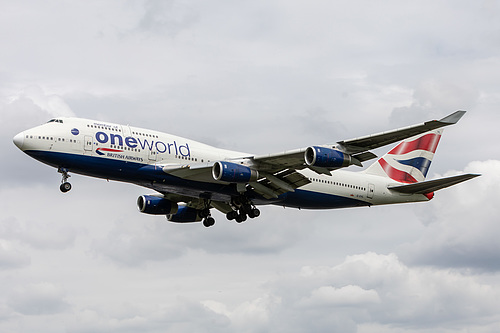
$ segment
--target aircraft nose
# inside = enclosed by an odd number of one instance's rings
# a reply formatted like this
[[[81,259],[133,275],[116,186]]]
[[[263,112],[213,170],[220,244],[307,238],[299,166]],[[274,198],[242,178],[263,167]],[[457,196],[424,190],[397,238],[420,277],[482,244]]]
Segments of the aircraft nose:
[[[22,150],[24,143],[24,139],[25,135],[24,132],[20,132],[22,133],[17,134],[13,139],[14,144],[20,149]]]

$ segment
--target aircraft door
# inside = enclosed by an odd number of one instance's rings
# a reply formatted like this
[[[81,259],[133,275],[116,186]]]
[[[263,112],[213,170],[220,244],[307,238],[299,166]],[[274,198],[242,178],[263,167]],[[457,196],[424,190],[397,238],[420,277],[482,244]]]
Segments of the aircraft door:
[[[127,125],[123,125],[121,126],[122,128],[123,138],[125,139],[127,137],[131,136],[131,131],[129,126]]]
[[[83,141],[83,154],[86,155],[92,155],[92,151],[94,147],[94,141],[90,135],[85,135],[85,137]]]
[[[90,135],[86,135],[85,138],[84,144],[83,149],[84,147],[85,152],[92,151],[92,137]]]
[[[157,161],[158,151],[157,153],[156,147],[152,146],[154,147],[150,150],[148,150],[148,159],[151,161]]]
[[[374,184],[368,184],[368,188],[367,197],[371,199],[373,199],[374,195],[374,188],[375,188]]]

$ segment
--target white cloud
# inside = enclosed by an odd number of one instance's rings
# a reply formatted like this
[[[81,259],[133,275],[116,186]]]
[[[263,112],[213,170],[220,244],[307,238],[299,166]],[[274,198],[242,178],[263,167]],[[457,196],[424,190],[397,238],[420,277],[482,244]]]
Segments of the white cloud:
[[[304,267],[300,275],[296,275],[293,279],[276,279],[270,287],[271,297],[282,301],[267,311],[271,321],[269,327],[280,330],[298,331],[314,322],[315,318],[329,318],[330,322],[342,323],[347,326],[337,328],[352,329],[351,322],[358,326],[375,324],[387,328],[395,325],[403,329],[411,330],[415,327],[439,327],[444,331],[458,326],[473,327],[478,322],[494,323],[498,319],[496,309],[499,305],[500,287],[480,282],[473,277],[465,276],[458,272],[427,268],[414,268],[406,266],[394,254],[386,255],[367,253],[347,257],[343,263],[332,267]]]

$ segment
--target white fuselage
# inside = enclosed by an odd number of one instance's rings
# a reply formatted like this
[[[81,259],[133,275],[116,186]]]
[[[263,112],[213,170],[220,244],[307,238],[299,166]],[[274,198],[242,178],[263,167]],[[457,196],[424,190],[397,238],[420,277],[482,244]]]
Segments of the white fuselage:
[[[254,155],[221,149],[184,138],[156,131],[99,121],[76,118],[58,118],[47,123],[27,130],[18,134],[14,139],[15,144],[33,158],[57,168],[94,177],[133,183],[160,191],[199,198],[205,193],[210,192],[214,198],[223,201],[237,194],[234,184],[221,183],[210,177],[191,180],[187,180],[164,173],[163,168],[178,167],[191,164],[210,165],[218,161],[244,159]],[[335,170],[329,175],[319,174],[306,168],[298,171],[312,182],[293,191],[283,194],[277,199],[268,200],[257,196],[254,202],[260,204],[271,204],[310,209],[326,209],[422,201],[429,201],[428,197],[421,194],[405,195],[389,190],[387,186],[400,184],[387,177],[343,170]]]

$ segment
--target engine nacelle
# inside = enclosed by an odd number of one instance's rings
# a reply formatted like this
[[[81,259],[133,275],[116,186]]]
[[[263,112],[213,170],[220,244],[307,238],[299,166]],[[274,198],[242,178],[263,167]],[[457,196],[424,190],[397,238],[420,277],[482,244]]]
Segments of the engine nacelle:
[[[202,218],[199,214],[198,210],[195,209],[187,206],[183,204],[181,204],[178,208],[177,212],[174,214],[167,215],[167,217],[168,221],[172,222],[185,223],[194,222],[198,222],[202,220]]]
[[[229,162],[224,161],[220,161],[215,163],[212,169],[212,174],[214,179],[219,181],[223,181],[233,183],[246,183],[251,181],[255,181],[258,179],[259,175],[258,171],[252,169],[246,166],[240,164]]]
[[[177,203],[171,201],[159,196],[147,195],[142,195],[137,200],[137,205],[140,212],[148,214],[157,215],[163,215],[174,214],[178,211],[178,207]]]
[[[349,166],[351,164],[351,156],[340,151],[333,149],[323,147],[313,146],[307,148],[304,155],[305,161],[308,166],[312,166],[328,168],[337,168]]]

